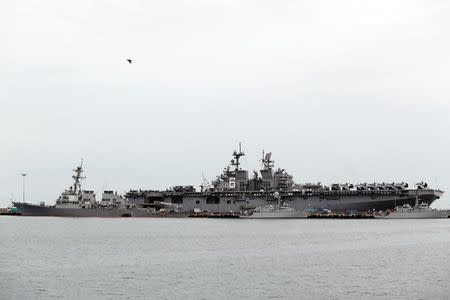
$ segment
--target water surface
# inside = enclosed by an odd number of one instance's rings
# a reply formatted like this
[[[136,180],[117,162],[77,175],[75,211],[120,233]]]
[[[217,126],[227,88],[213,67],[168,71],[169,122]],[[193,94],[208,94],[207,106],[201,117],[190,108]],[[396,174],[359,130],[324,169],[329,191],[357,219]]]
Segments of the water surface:
[[[57,298],[80,299],[223,299],[249,298],[256,299],[343,299],[379,298],[384,299],[423,299],[450,298],[450,219],[430,220],[250,220],[228,219],[101,219],[79,218],[12,217],[2,216],[0,220],[0,299],[42,299]]]

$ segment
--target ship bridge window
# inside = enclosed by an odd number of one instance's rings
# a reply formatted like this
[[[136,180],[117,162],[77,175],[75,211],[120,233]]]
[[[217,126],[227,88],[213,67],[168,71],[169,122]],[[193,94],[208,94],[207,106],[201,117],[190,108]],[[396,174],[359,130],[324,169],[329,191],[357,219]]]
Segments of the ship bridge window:
[[[172,203],[177,204],[182,204],[183,202],[183,196],[181,195],[176,195],[172,196]]]
[[[218,196],[208,196],[206,199],[206,203],[209,204],[220,204],[220,197]]]

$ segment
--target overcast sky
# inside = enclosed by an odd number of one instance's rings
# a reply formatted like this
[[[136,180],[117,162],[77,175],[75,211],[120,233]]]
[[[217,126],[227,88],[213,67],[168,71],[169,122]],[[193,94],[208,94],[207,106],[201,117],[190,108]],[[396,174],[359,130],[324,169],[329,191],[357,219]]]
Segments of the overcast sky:
[[[176,185],[200,185],[203,174],[211,181],[229,162],[232,152],[241,140],[245,153],[243,168],[258,169],[261,150],[272,151],[277,166],[284,168],[299,182],[320,182],[428,181],[431,186],[450,191],[450,1],[281,1],[269,0],[247,1],[238,0],[92,1],[7,0],[0,3],[0,207],[8,206],[12,197],[18,200],[22,198],[20,173],[27,172],[27,201],[53,203],[62,191],[72,183],[71,170],[84,157],[87,178],[83,186],[99,193],[106,188],[123,192],[131,188],[164,188]],[[450,197],[447,193],[435,206],[450,207]],[[127,57],[134,60],[132,64],[126,62]]]

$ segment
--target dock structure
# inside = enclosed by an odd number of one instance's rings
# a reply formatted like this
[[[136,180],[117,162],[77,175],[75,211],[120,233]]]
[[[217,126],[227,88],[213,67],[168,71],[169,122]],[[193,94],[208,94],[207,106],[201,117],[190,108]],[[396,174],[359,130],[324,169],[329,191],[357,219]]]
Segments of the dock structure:
[[[14,208],[0,208],[0,215],[11,215],[18,216],[22,214]]]

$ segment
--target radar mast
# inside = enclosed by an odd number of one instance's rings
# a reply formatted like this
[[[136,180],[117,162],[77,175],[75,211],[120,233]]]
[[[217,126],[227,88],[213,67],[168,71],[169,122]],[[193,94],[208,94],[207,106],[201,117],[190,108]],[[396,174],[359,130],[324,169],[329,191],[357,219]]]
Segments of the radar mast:
[[[263,163],[264,169],[270,169],[274,167],[274,160],[271,160],[271,157],[272,153],[270,152],[265,154],[264,150],[263,149],[261,162]]]
[[[241,143],[239,143],[239,152],[238,152],[235,150],[232,155],[233,155],[234,159],[231,160],[231,165],[235,166],[235,170],[239,170],[240,163],[239,161],[240,157],[244,156],[245,154],[241,149]]]
[[[83,169],[83,158],[81,161],[81,164],[74,169],[73,170],[75,173],[76,174],[71,177],[74,179],[73,189],[75,194],[77,194],[81,192],[81,180],[87,178],[83,176],[82,177]]]

